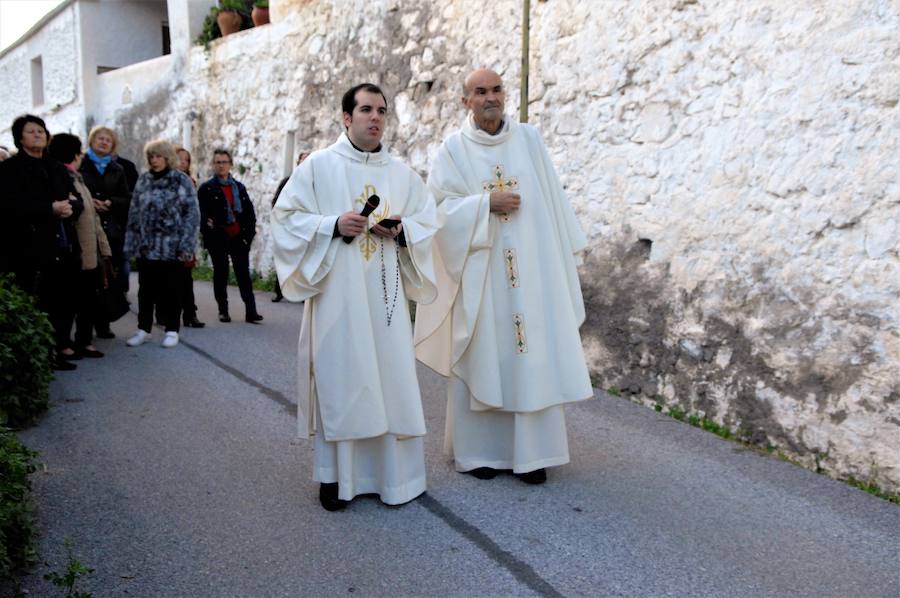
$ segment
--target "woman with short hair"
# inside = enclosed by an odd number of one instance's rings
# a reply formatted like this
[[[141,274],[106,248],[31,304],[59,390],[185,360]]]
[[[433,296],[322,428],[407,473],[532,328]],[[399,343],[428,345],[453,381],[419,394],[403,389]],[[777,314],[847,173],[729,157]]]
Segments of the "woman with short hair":
[[[28,113],[15,119],[10,130],[19,153],[0,163],[0,205],[3,209],[3,217],[0,221],[0,272],[12,272],[17,286],[36,297],[41,310],[46,312],[54,329],[56,349],[53,365],[56,370],[73,370],[76,366],[65,360],[74,357],[69,338],[75,311],[71,296],[80,266],[80,249],[74,223],[83,208],[83,202],[77,195],[65,168],[46,153],[50,136],[43,119]]]
[[[186,261],[192,259],[199,229],[199,212],[196,194],[191,180],[177,169],[178,159],[173,145],[167,141],[158,140],[147,143],[144,151],[150,171],[140,175],[136,185],[130,208],[124,246],[125,256],[137,258],[138,272],[138,330],[126,343],[133,348],[144,343],[151,335],[155,306],[162,317],[166,331],[162,346],[168,348],[176,346],[179,340],[179,281]]]
[[[85,159],[81,163],[80,171],[86,185],[90,191],[96,211],[99,215],[113,254],[112,261],[115,271],[113,279],[110,283],[113,289],[125,294],[128,289],[128,267],[122,252],[131,196],[127,181],[126,173],[115,157],[119,141],[116,132],[109,127],[100,125],[92,128],[88,137],[88,148]],[[97,335],[101,338],[113,338],[108,321],[99,313],[96,323]]]
[[[93,330],[96,316],[99,312],[99,291],[108,281],[108,277],[111,270],[111,250],[98,215],[95,209],[93,199],[78,170],[84,157],[80,138],[64,132],[53,137],[49,146],[49,155],[66,167],[76,190],[84,202],[84,209],[75,224],[81,251],[81,270],[76,282],[75,293],[75,341],[74,352],[78,357],[99,358],[104,356],[92,343]]]
[[[190,262],[186,262],[180,283],[181,299],[181,313],[184,326],[194,328],[205,328],[205,323],[199,320],[197,316],[198,308],[196,304],[193,286],[193,269],[196,264],[196,255]],[[197,188],[197,182],[191,173],[191,153],[182,146],[175,146],[176,153],[179,159],[178,169],[190,178],[195,189]]]

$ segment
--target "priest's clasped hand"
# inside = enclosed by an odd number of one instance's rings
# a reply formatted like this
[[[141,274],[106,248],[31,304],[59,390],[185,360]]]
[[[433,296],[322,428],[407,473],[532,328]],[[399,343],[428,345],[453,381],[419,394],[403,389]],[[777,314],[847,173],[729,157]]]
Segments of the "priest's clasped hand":
[[[495,191],[490,194],[490,211],[497,213],[508,213],[513,212],[519,209],[521,202],[520,194],[506,191]]]
[[[353,237],[361,234],[368,224],[368,217],[362,216],[358,213],[351,211],[347,211],[339,217],[337,222],[338,228],[338,232],[345,237]]]
[[[387,228],[379,224],[377,224],[371,228],[371,231],[378,236],[391,239],[398,237],[402,231],[402,224],[398,223],[395,227]],[[397,221],[401,220],[400,215],[391,215],[388,219]]]

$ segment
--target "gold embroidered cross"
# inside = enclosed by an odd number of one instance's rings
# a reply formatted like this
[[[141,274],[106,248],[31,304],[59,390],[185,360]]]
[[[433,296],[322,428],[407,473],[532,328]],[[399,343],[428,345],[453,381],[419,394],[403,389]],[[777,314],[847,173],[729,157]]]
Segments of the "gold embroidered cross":
[[[387,199],[382,197],[379,206],[370,216],[370,223],[360,236],[359,244],[360,250],[364,258],[368,261],[376,251],[378,246],[369,229],[372,225],[387,217],[390,212],[390,203]],[[360,209],[365,205],[368,198],[372,195],[378,195],[375,186],[370,184],[366,184],[361,195],[354,199],[354,204],[358,205]]]
[[[504,177],[502,165],[495,165],[493,169],[493,178],[483,182],[483,190],[489,193],[496,191],[503,192],[518,189],[518,181],[516,177]],[[510,218],[509,213],[497,213],[502,222],[509,222]]]

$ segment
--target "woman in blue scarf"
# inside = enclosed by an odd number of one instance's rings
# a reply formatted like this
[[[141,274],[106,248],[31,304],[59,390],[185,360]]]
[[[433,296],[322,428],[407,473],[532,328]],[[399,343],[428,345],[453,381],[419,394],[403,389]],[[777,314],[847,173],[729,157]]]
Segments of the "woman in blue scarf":
[[[109,288],[124,294],[128,289],[128,272],[123,255],[123,246],[130,202],[131,198],[124,169],[117,163],[114,157],[118,144],[118,137],[111,128],[103,126],[97,126],[90,131],[88,142],[89,148],[79,170],[94,200],[94,206],[100,218],[112,252],[112,261],[115,272]],[[98,338],[114,338],[107,320],[100,313],[95,325]]]

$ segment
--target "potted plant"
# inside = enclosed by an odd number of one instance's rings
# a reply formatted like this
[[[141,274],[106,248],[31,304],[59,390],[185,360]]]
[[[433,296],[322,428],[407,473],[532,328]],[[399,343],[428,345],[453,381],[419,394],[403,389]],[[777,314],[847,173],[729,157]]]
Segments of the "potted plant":
[[[218,13],[216,16],[216,21],[223,37],[241,30],[242,19],[241,11],[245,10],[244,3],[240,0],[220,0]]]
[[[251,17],[255,27],[267,24],[270,22],[269,13],[269,4],[268,0],[255,0],[253,6]]]

